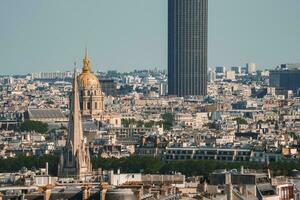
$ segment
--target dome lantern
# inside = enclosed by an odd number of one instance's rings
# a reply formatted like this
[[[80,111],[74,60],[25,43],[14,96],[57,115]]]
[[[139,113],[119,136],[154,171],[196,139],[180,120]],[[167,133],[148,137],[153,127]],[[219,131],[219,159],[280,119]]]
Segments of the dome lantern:
[[[87,49],[86,48],[85,55],[85,56],[83,60],[83,64],[82,73],[78,76],[78,80],[80,88],[83,89],[100,88],[100,83],[97,77],[92,73],[91,69],[91,65],[90,60],[88,57]]]

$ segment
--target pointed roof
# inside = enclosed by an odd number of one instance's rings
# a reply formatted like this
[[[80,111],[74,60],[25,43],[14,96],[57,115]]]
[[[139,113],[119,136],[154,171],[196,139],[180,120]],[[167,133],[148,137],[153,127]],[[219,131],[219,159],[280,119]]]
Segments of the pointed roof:
[[[68,144],[73,146],[74,147],[74,151],[73,153],[75,154],[77,149],[80,148],[83,137],[82,123],[81,119],[80,106],[79,94],[78,90],[77,75],[75,71],[74,70],[73,86],[71,99],[70,110],[69,123],[68,140]]]

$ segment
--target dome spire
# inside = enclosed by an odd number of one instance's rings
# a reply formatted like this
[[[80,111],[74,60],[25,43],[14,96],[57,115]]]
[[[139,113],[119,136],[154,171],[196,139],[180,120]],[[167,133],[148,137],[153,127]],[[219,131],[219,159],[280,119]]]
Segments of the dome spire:
[[[90,73],[91,71],[90,61],[88,57],[88,51],[86,46],[85,51],[85,56],[83,60],[83,73]]]
[[[85,50],[85,58],[88,58],[88,50],[86,45]]]

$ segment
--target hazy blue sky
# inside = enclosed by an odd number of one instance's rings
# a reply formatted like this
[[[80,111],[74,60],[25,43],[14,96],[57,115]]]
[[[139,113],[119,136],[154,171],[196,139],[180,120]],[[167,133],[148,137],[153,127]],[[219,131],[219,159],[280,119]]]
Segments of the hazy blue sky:
[[[81,62],[86,44],[88,47],[94,71],[113,69],[124,71],[152,67],[167,68],[167,0],[47,0],[0,0],[0,74],[23,73],[39,71],[72,70],[74,61]],[[273,67],[280,63],[291,62],[300,62],[300,0],[209,0],[209,66],[222,65],[228,66],[233,65],[243,65],[247,62],[255,62],[262,67]]]

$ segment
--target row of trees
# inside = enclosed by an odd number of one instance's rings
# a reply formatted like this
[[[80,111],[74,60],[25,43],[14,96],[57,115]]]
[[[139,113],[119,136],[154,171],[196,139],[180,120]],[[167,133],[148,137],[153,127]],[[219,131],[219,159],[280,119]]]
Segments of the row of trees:
[[[27,120],[23,122],[22,122],[19,127],[20,131],[26,131],[30,132],[33,131],[44,134],[48,132],[48,125],[49,124],[38,121],[35,121]]]
[[[165,130],[170,130],[172,127],[174,119],[173,114],[169,113],[166,113],[161,115],[161,120],[157,122],[150,120],[152,121],[147,122],[140,120],[136,120],[132,118],[126,119],[122,119],[122,125],[125,127],[129,127],[131,125],[136,125],[138,127],[148,127],[148,128],[159,125],[160,126],[164,125],[163,126]]]
[[[268,166],[259,162],[226,162],[214,160],[194,160],[178,161],[166,162],[154,157],[147,157],[133,156],[131,157],[123,158],[119,159],[113,158],[106,159],[94,157],[92,158],[93,168],[102,168],[107,170],[112,169],[116,170],[120,168],[122,172],[135,173],[133,172],[154,173],[171,174],[175,172],[180,172],[188,176],[203,176],[208,178],[209,174],[218,169],[240,169],[242,165],[245,168],[259,170],[265,170],[270,167],[274,175],[288,175],[288,172],[294,169],[300,170],[300,160],[295,160],[275,162],[270,163]]]
[[[210,122],[204,125],[206,126],[210,129],[217,129],[219,126],[217,122]],[[241,125],[244,124],[248,124],[247,120],[243,118],[237,117],[239,118],[232,119],[235,121],[239,124]]]
[[[106,170],[115,169],[113,170],[121,169],[122,172],[127,173],[139,173],[139,172],[155,174],[159,173],[164,174],[171,174],[175,172],[180,172],[188,176],[203,176],[208,179],[210,173],[217,169],[239,169],[242,165],[246,168],[260,170],[271,169],[274,175],[287,175],[289,171],[296,169],[300,170],[300,160],[283,161],[270,163],[269,166],[256,162],[226,162],[211,160],[196,161],[192,160],[166,162],[154,157],[150,157],[130,156],[132,157],[120,158],[122,159],[113,158],[103,159],[105,158],[92,157],[92,164],[94,169],[101,168]],[[15,172],[24,167],[28,169],[44,167],[47,161],[49,164],[49,173],[52,175],[57,175],[57,168],[59,159],[59,155],[48,155],[27,157],[23,155],[19,155],[14,158],[0,159],[0,173],[5,172]]]
[[[234,121],[237,121],[238,124],[248,124],[248,122],[243,118],[237,117],[239,118],[235,118]]]
[[[154,126],[157,125],[161,125],[161,122],[157,122],[150,120],[152,121],[147,122],[140,120],[135,120],[134,118],[130,118],[128,119],[122,119],[122,125],[125,127],[129,127],[131,125],[136,125],[138,127],[145,127],[149,128]]]
[[[28,169],[33,169],[44,168],[46,164],[47,161],[49,165],[49,173],[53,175],[57,175],[58,158],[60,158],[56,155],[52,155],[34,156],[28,157],[22,154],[20,154],[13,158],[1,159],[0,160],[0,173],[7,172],[9,173],[18,171],[22,169],[24,167]]]

